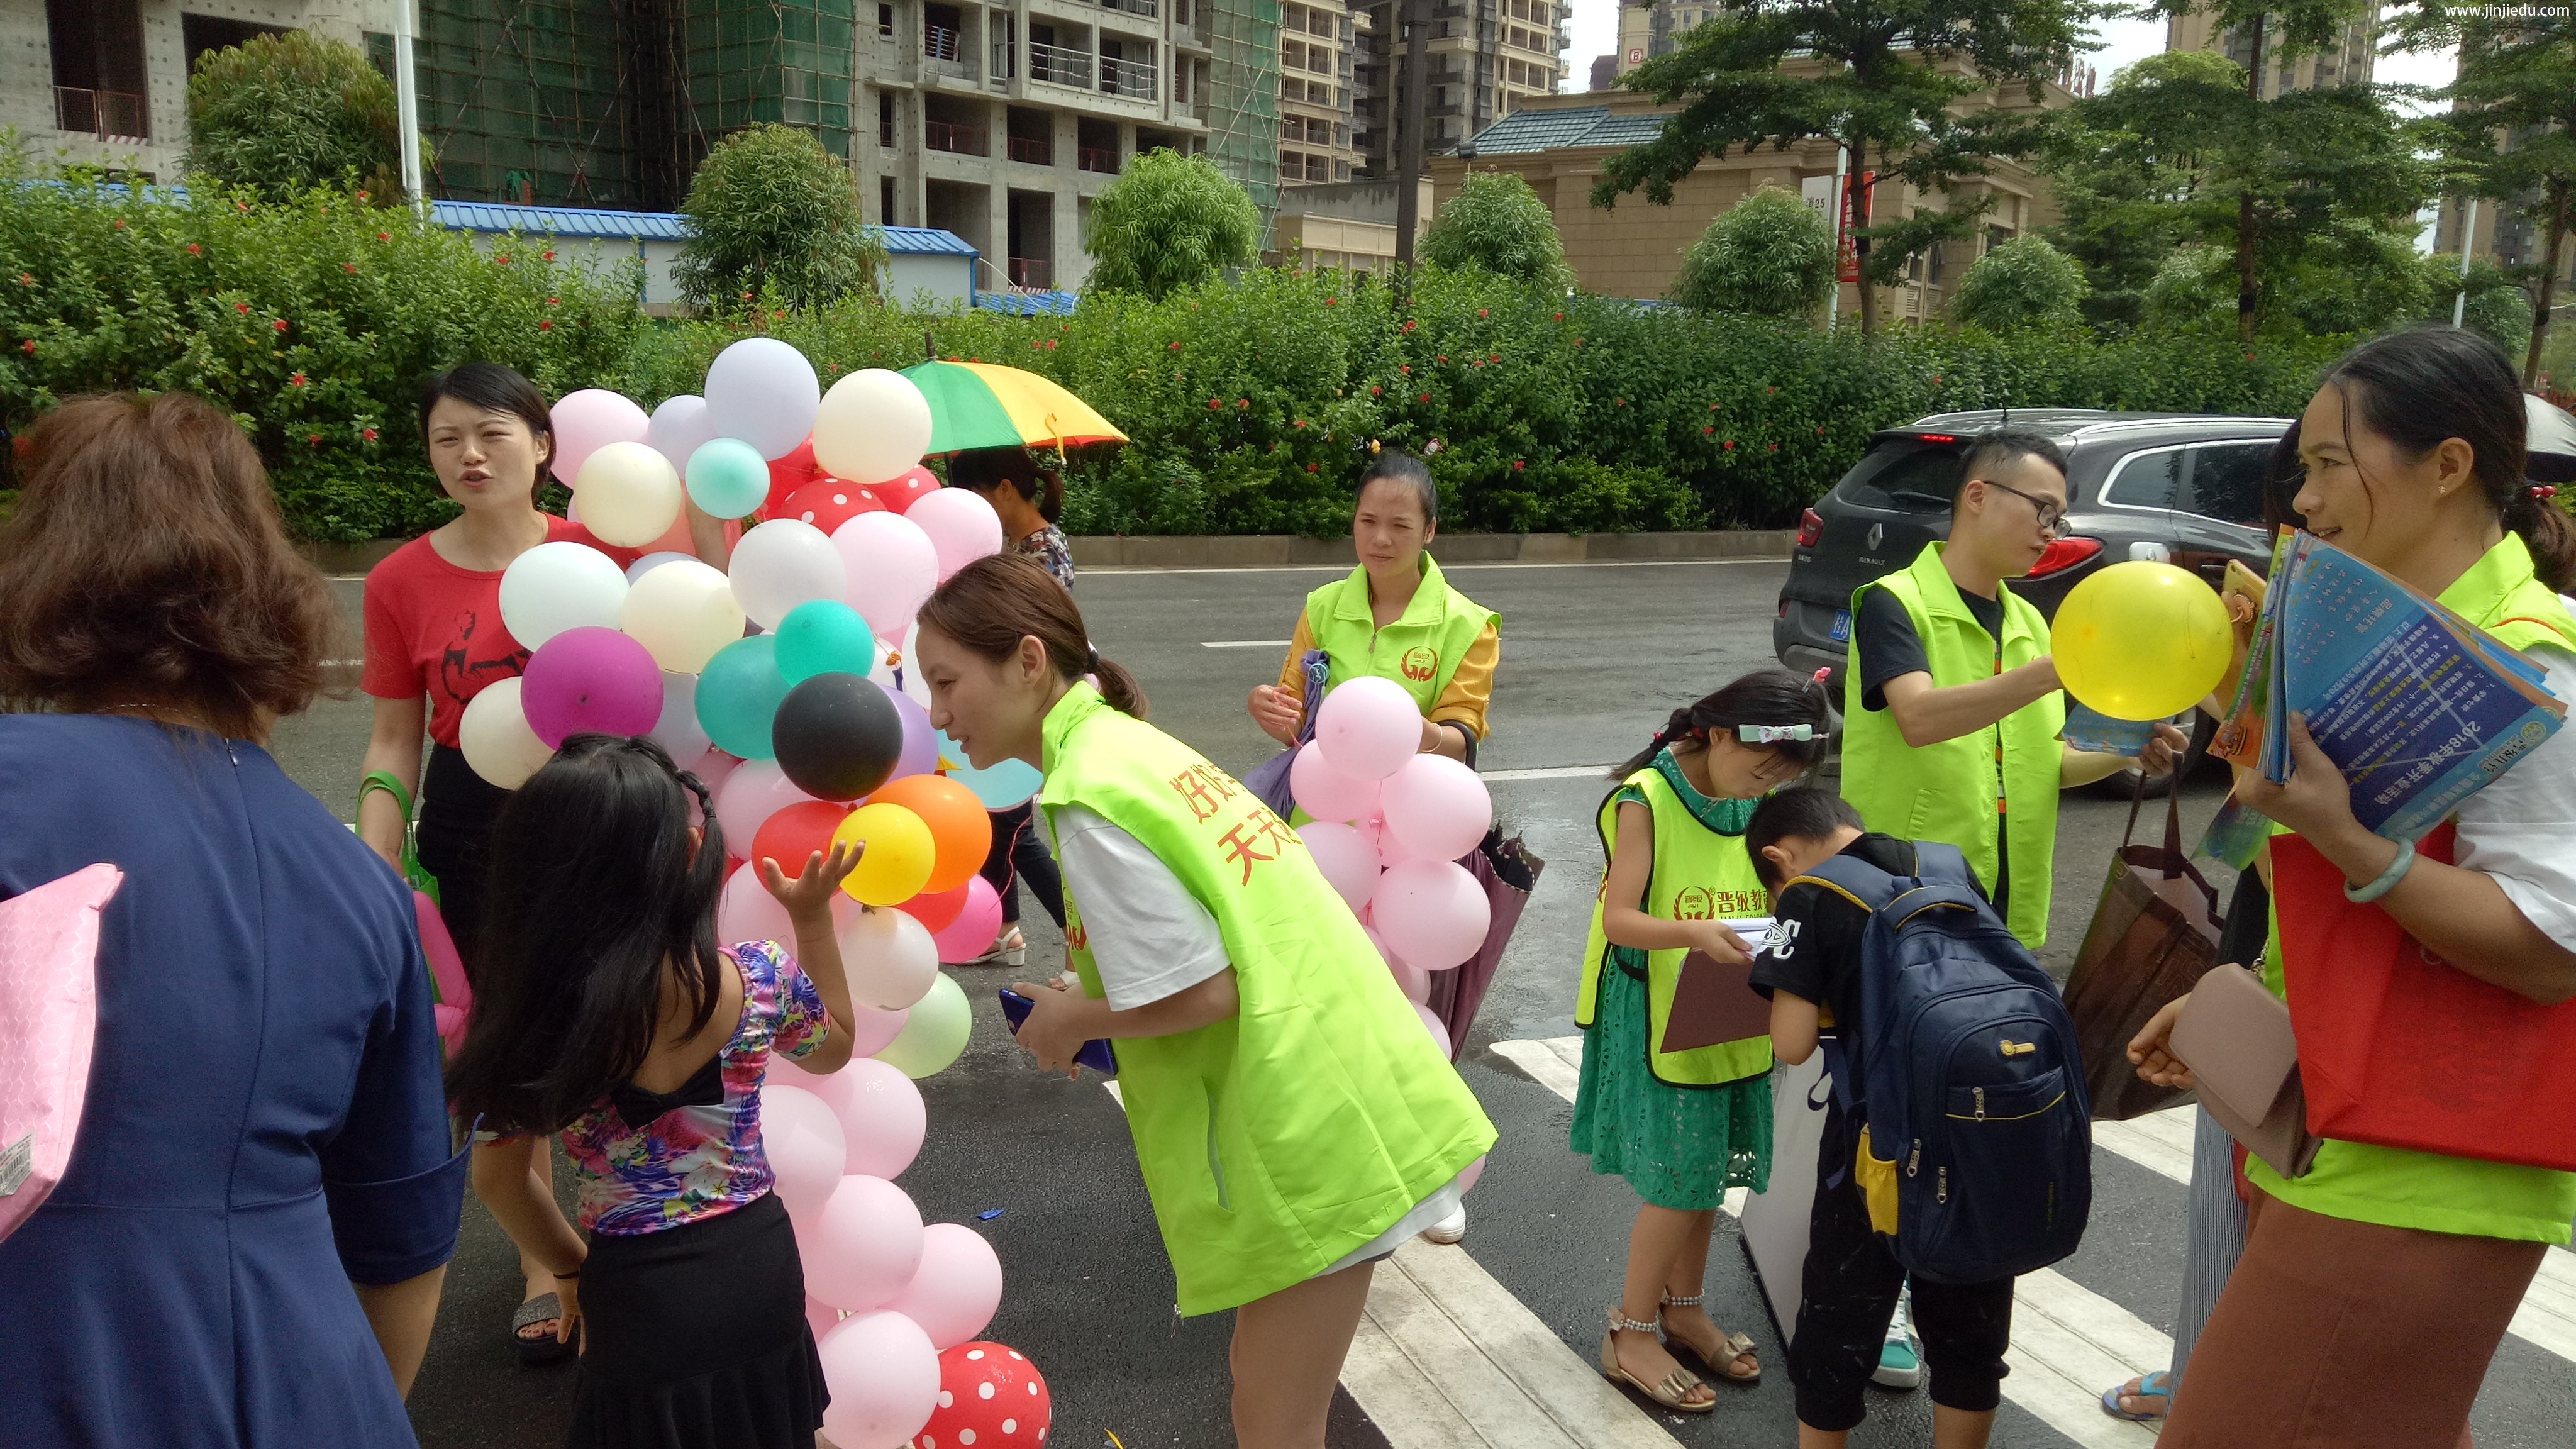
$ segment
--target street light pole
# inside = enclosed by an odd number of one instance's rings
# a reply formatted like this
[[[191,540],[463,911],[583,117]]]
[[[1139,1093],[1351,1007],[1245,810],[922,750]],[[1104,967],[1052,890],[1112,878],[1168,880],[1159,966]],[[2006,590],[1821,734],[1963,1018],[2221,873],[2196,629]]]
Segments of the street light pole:
[[[1403,89],[1398,140],[1399,193],[1397,201],[1396,271],[1409,281],[1415,258],[1415,238],[1420,222],[1419,185],[1423,169],[1430,6],[1427,0],[1399,0],[1394,9],[1398,18],[1399,40],[1404,44]]]
[[[426,208],[419,134],[419,117],[414,58],[413,0],[393,0],[395,13],[393,43],[399,138],[398,142],[402,185],[415,208]]]
[[[2452,325],[2457,328],[2464,323],[2466,295],[2477,210],[2477,198],[2471,195],[2466,202],[2465,217],[2460,242],[2460,288],[2455,297]]]

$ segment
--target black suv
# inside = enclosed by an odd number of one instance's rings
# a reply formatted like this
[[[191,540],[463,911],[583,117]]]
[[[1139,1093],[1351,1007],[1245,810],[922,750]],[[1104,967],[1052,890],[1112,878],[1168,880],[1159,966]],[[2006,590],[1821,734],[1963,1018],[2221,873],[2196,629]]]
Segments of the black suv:
[[[1852,595],[1863,583],[1910,565],[1925,544],[1946,534],[1961,454],[1979,432],[2005,425],[2054,438],[2068,456],[2069,535],[2051,545],[2015,591],[2050,616],[2074,583],[2106,564],[2141,558],[2168,560],[2218,582],[2228,559],[2240,559],[2260,573],[2269,569],[2262,484],[2267,459],[2288,419],[2127,413],[2080,409],[2018,409],[1941,414],[1874,434],[1872,446],[1825,498],[1803,514],[1774,629],[1775,652],[1784,665],[1803,673],[1830,666],[1837,692],[1847,655]]]

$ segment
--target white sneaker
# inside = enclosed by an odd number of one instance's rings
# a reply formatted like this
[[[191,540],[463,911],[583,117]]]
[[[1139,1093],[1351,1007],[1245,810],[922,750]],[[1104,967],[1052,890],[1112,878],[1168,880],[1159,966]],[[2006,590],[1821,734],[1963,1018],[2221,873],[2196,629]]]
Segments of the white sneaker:
[[[1467,1215],[1462,1204],[1455,1208],[1445,1217],[1424,1230],[1419,1236],[1426,1241],[1441,1245],[1455,1245],[1462,1240],[1467,1227]]]
[[[1901,1291],[1887,1332],[1878,1366],[1872,1374],[1872,1381],[1880,1386],[1900,1390],[1910,1390],[1919,1386],[1924,1375],[1919,1342],[1910,1327],[1910,1285]]]

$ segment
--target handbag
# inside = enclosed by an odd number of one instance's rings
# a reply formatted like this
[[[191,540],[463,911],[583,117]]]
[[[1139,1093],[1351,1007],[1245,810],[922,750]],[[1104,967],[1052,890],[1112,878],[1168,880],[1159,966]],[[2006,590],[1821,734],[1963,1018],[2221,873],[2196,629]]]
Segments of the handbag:
[[[2345,875],[2301,838],[2284,834],[2271,841],[2284,973],[2313,1129],[2326,1137],[2484,1161],[2576,1172],[2576,1001],[2549,1007],[2468,974],[2431,953],[2378,904],[2353,904],[2341,893]],[[2447,822],[2417,844],[2420,855],[2445,864],[2454,861],[2455,828]]]
[[[1291,766],[1298,752],[1313,739],[1316,717],[1329,673],[1329,657],[1322,649],[1310,649],[1299,662],[1304,681],[1302,718],[1296,742],[1242,777],[1242,784],[1283,820],[1292,820],[1295,804],[1290,782]]]
[[[65,1176],[81,1123],[96,1033],[96,977],[103,911],[121,887],[123,872],[102,862],[0,902],[0,1021],[9,1027],[0,1033],[0,1239],[5,1239],[33,1214]]]
[[[380,791],[392,795],[404,823],[399,870],[404,879],[415,891],[427,896],[434,905],[440,901],[439,881],[420,864],[412,798],[397,778],[387,771],[379,770],[368,773],[362,780],[359,799],[361,809],[368,794]]]
[[[2240,965],[2225,964],[2207,971],[2176,1020],[2168,1040],[2169,1053],[2189,1067],[2196,1081],[2200,1103],[2229,1135],[2285,1178],[2302,1177],[2312,1165],[2322,1140],[2309,1130],[2299,1054],[2289,1006],[2269,991],[2259,976]]]
[[[2156,1086],[2138,1077],[2125,1050],[2156,1012],[2190,991],[2219,958],[2216,950],[2222,927],[2217,895],[2181,845],[2178,784],[2201,759],[2213,726],[2205,717],[2176,773],[2162,845],[2131,844],[2146,779],[2141,772],[2122,843],[2114,852],[2106,880],[2063,995],[2074,1024],[2094,1117],[2122,1121],[2172,1105],[2185,1094],[2179,1089]]]
[[[420,865],[410,794],[392,774],[381,770],[368,773],[361,782],[360,801],[376,790],[391,794],[400,811],[405,825],[399,871],[413,892],[417,926],[431,974],[436,1029],[450,1055],[461,1047],[472,1002],[470,984],[459,953],[439,911],[439,881]]]

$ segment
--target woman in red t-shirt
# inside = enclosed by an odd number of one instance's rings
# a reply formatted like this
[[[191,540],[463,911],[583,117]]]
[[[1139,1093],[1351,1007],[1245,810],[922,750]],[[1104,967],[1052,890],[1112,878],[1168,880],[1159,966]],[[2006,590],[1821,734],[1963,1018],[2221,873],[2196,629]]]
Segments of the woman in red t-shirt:
[[[385,771],[420,799],[416,840],[422,866],[439,880],[442,916],[470,972],[477,962],[484,896],[483,861],[491,824],[506,794],[472,771],[458,746],[458,727],[467,702],[489,684],[521,674],[529,656],[501,621],[498,586],[511,561],[542,542],[568,540],[592,544],[624,566],[640,551],[607,547],[578,525],[538,509],[535,498],[555,449],[547,400],[525,377],[502,365],[473,362],[432,378],[421,393],[421,424],[431,463],[445,492],[464,510],[459,517],[402,547],[371,571],[366,581],[364,691],[374,699],[374,720],[362,771]],[[571,1349],[554,1341],[554,1280],[538,1261],[523,1254],[528,1296],[514,1330],[523,1358],[561,1357]],[[406,824],[391,794],[370,790],[359,803],[358,833],[371,848],[399,866]],[[723,565],[723,528],[692,507],[689,528],[702,556]],[[551,1171],[542,1153],[534,1171]]]

